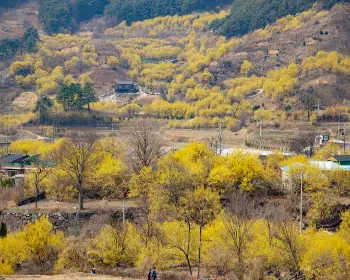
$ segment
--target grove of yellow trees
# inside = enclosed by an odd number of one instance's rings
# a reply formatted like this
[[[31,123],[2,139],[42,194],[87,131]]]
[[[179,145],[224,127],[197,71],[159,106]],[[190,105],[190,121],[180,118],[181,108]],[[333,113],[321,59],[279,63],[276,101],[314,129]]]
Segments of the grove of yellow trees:
[[[42,187],[49,196],[62,200],[80,197],[81,188],[97,191],[104,199],[123,199],[132,198],[134,204],[141,212],[140,220],[108,223],[84,236],[64,237],[62,233],[52,233],[52,226],[45,216],[25,227],[21,232],[11,233],[0,239],[0,273],[12,274],[19,268],[18,264],[30,263],[44,272],[47,262],[51,263],[56,274],[67,270],[88,271],[91,266],[101,269],[118,267],[135,267],[142,270],[153,264],[162,271],[177,267],[185,267],[188,274],[196,277],[204,267],[212,275],[243,278],[265,275],[268,270],[277,275],[281,272],[302,273],[307,277],[315,275],[320,279],[345,279],[350,272],[349,212],[342,212],[342,224],[338,231],[332,234],[314,228],[314,223],[332,216],[336,194],[343,194],[349,191],[344,174],[323,172],[309,163],[307,158],[300,156],[285,159],[282,155],[274,154],[264,164],[257,155],[236,152],[228,156],[217,155],[206,143],[194,142],[179,150],[159,155],[151,166],[146,165],[137,171],[132,168],[130,153],[139,149],[135,137],[143,134],[136,130],[133,138],[121,143],[112,138],[98,139],[82,135],[77,142],[75,138],[61,140],[55,143],[22,140],[11,144],[10,148],[12,152],[32,154],[40,153],[45,160],[56,159],[57,166],[47,171],[47,176],[41,181]],[[306,214],[304,219],[310,221],[308,228],[300,233],[298,224],[282,204],[269,217],[255,213],[258,201],[253,198],[269,191],[281,191],[280,167],[290,165],[289,175],[297,192],[300,185],[300,172],[303,172]],[[26,180],[28,194],[32,193],[33,177],[29,175]],[[334,148],[330,146],[325,153],[316,153],[315,158],[324,159]],[[125,110],[125,115],[138,110],[136,104]],[[165,108],[172,111],[166,113],[176,117],[178,108]],[[151,146],[146,134],[141,142]],[[161,137],[156,133],[151,137]],[[82,182],[75,180],[76,175]],[[158,107],[168,105],[160,103]]]
[[[88,71],[91,67],[99,65],[97,61],[97,55],[95,47],[87,44],[90,39],[80,38],[66,34],[59,34],[55,36],[43,36],[39,45],[37,53],[29,54],[17,57],[17,61],[13,62],[10,67],[10,73],[15,76],[17,83],[24,88],[28,88],[35,89],[39,95],[52,95],[57,93],[60,85],[65,81],[71,81],[70,75],[77,75]]]

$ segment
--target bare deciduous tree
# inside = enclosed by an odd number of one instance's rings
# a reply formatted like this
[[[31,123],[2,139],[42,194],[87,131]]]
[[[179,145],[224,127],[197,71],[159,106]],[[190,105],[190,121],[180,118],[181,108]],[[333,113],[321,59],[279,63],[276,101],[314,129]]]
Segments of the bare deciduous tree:
[[[47,177],[52,169],[52,167],[49,163],[44,160],[39,160],[41,159],[37,158],[33,161],[34,168],[30,173],[33,179],[33,183],[35,194],[35,209],[38,209],[38,200],[40,193],[43,189],[43,185],[42,184],[43,180]]]
[[[295,221],[293,221],[285,210],[281,209],[278,217],[272,220],[266,220],[267,228],[268,228],[270,244],[278,250],[284,255],[287,256],[288,263],[295,272],[298,273],[300,272],[300,267],[299,263],[301,251],[299,239],[299,233],[298,226]]]
[[[229,200],[225,217],[225,227],[228,237],[232,242],[232,252],[234,253],[236,260],[235,271],[239,279],[243,279],[246,273],[247,267],[246,260],[244,259],[248,249],[248,245],[251,239],[252,234],[251,229],[253,222],[251,218],[253,214],[254,206],[254,201],[245,194],[237,192],[232,194]]]
[[[289,255],[292,265],[296,272],[299,272],[300,269],[298,260],[299,260],[300,249],[298,239],[298,228],[294,222],[290,221],[278,221],[277,224],[277,229],[273,233],[273,238],[281,242],[274,243],[274,244]]]
[[[289,143],[290,150],[298,154],[304,154],[308,156],[308,157],[312,157],[313,153],[313,147],[315,139],[315,134],[313,133],[302,133],[298,137],[290,139],[290,145]]]
[[[84,133],[81,135],[74,135],[67,139],[55,153],[56,155],[57,166],[68,174],[72,184],[78,191],[79,195],[79,209],[83,210],[83,190],[84,186],[93,173],[100,160],[100,157],[97,152],[98,143],[98,139],[96,135],[89,133]]]
[[[158,123],[148,119],[144,119],[142,120],[137,120],[131,123],[129,132],[127,134],[127,145],[131,148],[132,154],[132,158],[131,162],[133,169],[138,173],[143,167],[147,167],[151,166],[159,159],[163,152],[163,138],[161,134],[160,127]]]

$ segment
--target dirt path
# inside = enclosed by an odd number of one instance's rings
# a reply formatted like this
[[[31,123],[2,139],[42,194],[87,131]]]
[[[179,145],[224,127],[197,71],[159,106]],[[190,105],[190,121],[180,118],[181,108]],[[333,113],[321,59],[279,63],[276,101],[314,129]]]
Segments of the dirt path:
[[[65,202],[61,202],[55,201],[48,199],[44,200],[38,201],[38,206],[41,212],[63,211],[70,212],[77,212],[77,201]],[[107,211],[120,210],[122,209],[122,200],[84,200],[84,209],[92,211],[107,210]],[[35,211],[35,203],[31,203],[26,205],[18,207],[13,207],[8,210],[10,211],[22,212],[29,211]],[[128,199],[126,203],[126,208],[137,207],[135,203],[132,199]]]
[[[97,275],[85,274],[81,273],[77,273],[75,274],[60,275],[52,276],[41,276],[37,275],[31,276],[11,276],[3,278],[2,279],[0,275],[0,280],[13,280],[17,279],[34,280],[76,280],[87,279],[104,280],[108,280],[112,279],[117,280],[139,280],[141,279],[121,278],[122,277],[105,276],[101,275],[101,276]]]
[[[247,99],[251,99],[263,94],[265,92],[263,91],[265,90],[261,89],[256,90],[259,91],[255,94],[247,97]]]
[[[33,136],[34,138],[35,136],[35,140],[51,140],[51,138],[46,137],[38,135],[28,130],[25,130],[25,132],[26,132]]]
[[[19,36],[15,34],[14,34],[4,31],[0,28],[0,33],[2,33],[9,36],[14,37]]]

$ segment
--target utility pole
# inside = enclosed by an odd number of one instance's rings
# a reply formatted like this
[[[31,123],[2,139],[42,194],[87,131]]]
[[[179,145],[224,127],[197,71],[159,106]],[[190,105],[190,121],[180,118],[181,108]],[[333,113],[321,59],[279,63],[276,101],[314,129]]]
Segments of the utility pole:
[[[5,134],[6,142],[6,154],[10,153],[7,151],[9,151],[8,146],[8,133],[6,128],[6,136]]]
[[[6,136],[5,134],[6,138],[6,154],[9,154],[9,143],[8,138],[9,130],[9,126],[7,123],[7,129],[5,130],[6,132]],[[8,117],[10,120],[11,106],[11,102],[9,105]]]
[[[52,121],[53,119],[52,124],[52,131],[53,129],[52,134],[52,141],[54,144],[55,140],[55,125],[54,120],[55,122],[55,117],[53,116]],[[53,103],[53,107],[56,107],[54,105]],[[52,110],[52,115],[53,115],[53,111]]]
[[[338,124],[337,137],[339,140],[340,138],[340,115],[339,113]]]
[[[220,120],[219,131],[219,153],[221,156],[223,149],[223,140],[222,127],[221,122]]]
[[[302,231],[302,227],[303,211],[303,172],[301,172],[301,182],[300,199],[300,228],[299,230],[301,235]]]
[[[260,126],[259,139],[259,148],[261,151],[262,147],[262,127],[260,122]]]
[[[346,134],[345,125],[345,121],[344,123],[343,135],[344,149],[344,156],[346,153]]]
[[[40,96],[38,101],[39,103],[39,126],[41,123],[41,113],[42,99]]]
[[[52,137],[52,141],[54,144],[55,140],[55,130],[54,119],[53,121],[53,125],[52,130],[53,128]]]

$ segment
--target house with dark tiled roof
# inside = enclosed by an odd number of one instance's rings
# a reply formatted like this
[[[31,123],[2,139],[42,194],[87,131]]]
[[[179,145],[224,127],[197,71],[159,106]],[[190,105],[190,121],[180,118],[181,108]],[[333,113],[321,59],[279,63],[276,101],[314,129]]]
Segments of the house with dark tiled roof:
[[[31,156],[24,154],[14,154],[10,153],[0,158],[0,172],[4,177],[14,179],[16,185],[22,183],[27,172],[36,168],[35,165],[36,162],[39,162],[40,154],[35,154]],[[55,162],[44,162],[49,166],[55,166]]]
[[[117,94],[136,94],[138,95],[140,91],[139,85],[135,82],[131,81],[121,81],[117,82],[115,90]]]
[[[24,154],[9,154],[0,158],[0,173],[2,173],[5,177],[9,177],[11,178],[19,174],[24,174],[24,169],[22,166],[23,161],[29,157],[28,155]]]

